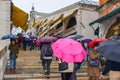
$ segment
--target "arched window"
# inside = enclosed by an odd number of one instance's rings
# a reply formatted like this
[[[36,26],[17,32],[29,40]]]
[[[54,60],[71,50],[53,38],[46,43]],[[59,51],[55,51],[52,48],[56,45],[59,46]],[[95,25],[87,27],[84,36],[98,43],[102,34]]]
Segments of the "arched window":
[[[58,29],[63,26],[63,22],[59,23],[56,27],[56,29]]]
[[[66,29],[68,29],[74,26],[75,24],[76,26],[76,18],[75,17],[71,17],[69,21],[68,22]]]

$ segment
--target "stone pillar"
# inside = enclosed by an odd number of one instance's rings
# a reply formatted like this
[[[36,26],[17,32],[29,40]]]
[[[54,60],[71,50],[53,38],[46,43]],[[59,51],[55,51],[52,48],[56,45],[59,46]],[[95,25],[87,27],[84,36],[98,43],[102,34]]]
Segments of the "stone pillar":
[[[0,38],[3,36],[7,34],[10,34],[10,21],[11,23],[10,19],[10,15],[11,11],[10,13],[11,8],[10,10],[11,1],[9,0],[0,0]],[[4,55],[1,55],[0,62],[0,80],[2,80],[6,66],[7,62],[7,47],[4,52],[3,50],[0,54],[2,54]],[[4,49],[6,45],[7,46],[9,44],[9,40],[2,40],[0,39],[0,51]]]
[[[76,13],[76,18],[77,24],[75,28],[77,33],[77,34],[81,34],[82,32],[82,24],[81,26],[82,18],[82,11],[80,10],[79,9],[77,15]]]

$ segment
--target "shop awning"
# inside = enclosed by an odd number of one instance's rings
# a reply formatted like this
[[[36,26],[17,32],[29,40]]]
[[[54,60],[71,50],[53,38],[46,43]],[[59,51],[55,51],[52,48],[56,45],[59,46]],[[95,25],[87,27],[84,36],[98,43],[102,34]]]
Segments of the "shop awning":
[[[35,22],[33,25],[33,27],[37,27],[41,25],[42,21],[37,21],[39,22]]]
[[[70,14],[62,18],[61,20],[64,21],[68,19],[72,16],[77,13],[78,10],[73,11],[71,14]]]
[[[22,29],[25,31],[27,31],[28,27],[28,25],[26,23],[23,27],[22,25]]]
[[[58,21],[63,17],[63,14],[61,14],[58,18],[54,19],[49,22],[49,26],[51,26]]]
[[[26,30],[27,26],[26,27],[28,19],[28,14],[19,8],[14,5],[12,5],[12,21],[14,26],[19,27],[20,27],[24,30]]]
[[[50,29],[52,29],[58,25],[58,24],[62,22],[61,18],[60,20],[59,20],[51,26],[50,25]]]
[[[76,10],[67,15],[63,17],[63,13],[61,16],[62,17],[60,17],[56,20],[53,21],[53,25],[50,26],[50,29],[52,29],[58,25],[60,23],[66,20],[72,16],[76,13],[77,13],[78,10]]]
[[[110,17],[115,15],[119,13],[120,13],[120,8],[116,9],[102,17],[90,23],[89,22],[89,26],[90,26],[96,23],[99,23]]]

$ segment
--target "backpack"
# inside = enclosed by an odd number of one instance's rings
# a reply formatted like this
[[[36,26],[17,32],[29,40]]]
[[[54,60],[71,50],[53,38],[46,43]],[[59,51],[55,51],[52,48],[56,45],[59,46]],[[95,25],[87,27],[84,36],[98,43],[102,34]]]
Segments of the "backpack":
[[[52,53],[52,48],[50,46],[46,46],[45,49],[45,53],[44,51],[45,57],[47,57],[52,56],[53,52]]]

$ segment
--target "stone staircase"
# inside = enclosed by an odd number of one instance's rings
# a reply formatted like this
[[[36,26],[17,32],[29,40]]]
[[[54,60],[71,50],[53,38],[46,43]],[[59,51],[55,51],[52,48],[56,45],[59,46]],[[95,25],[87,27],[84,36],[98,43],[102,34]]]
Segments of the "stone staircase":
[[[16,72],[12,72],[11,74],[8,70],[9,68],[9,60],[8,63],[4,77],[4,79],[2,80],[48,80],[45,76],[44,74],[43,76],[43,70],[41,65],[40,56],[40,52],[38,51],[24,51],[20,50],[20,53],[17,59],[17,65],[16,70],[17,68]],[[49,80],[61,80],[61,76],[59,72],[58,71],[58,63],[53,59],[51,66],[51,72]],[[88,77],[86,72],[87,68],[87,66],[85,65],[80,67],[82,68],[78,70],[80,71],[77,72],[77,75],[78,79],[76,80],[88,80]],[[103,79],[106,80],[108,79]]]

